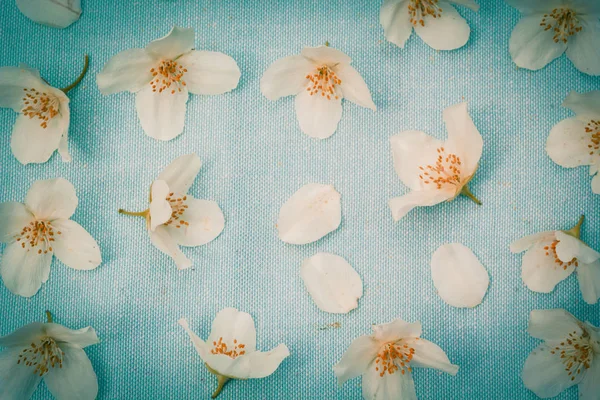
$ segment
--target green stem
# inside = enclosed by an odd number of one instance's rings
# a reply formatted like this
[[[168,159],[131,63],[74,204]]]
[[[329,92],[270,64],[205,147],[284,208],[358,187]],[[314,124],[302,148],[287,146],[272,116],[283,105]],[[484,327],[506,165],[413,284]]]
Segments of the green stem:
[[[78,85],[84,77],[87,72],[89,64],[89,58],[87,54],[85,56],[84,62],[84,66],[82,71],[76,80],[68,86],[64,88],[60,89],[66,94]]]
[[[147,217],[149,210],[146,210],[138,212],[130,212],[123,209],[119,209],[118,211],[121,215],[122,214],[130,216],[134,216]]]
[[[468,186],[469,185],[464,185],[460,193],[460,194],[465,196],[472,200],[473,201],[478,205],[482,205],[481,201],[471,192]]]
[[[581,228],[584,221],[585,217],[584,215],[581,215],[577,223],[574,227],[567,231],[563,231],[567,234],[578,239],[580,238]]]
[[[211,398],[214,399],[218,397],[226,383],[231,379],[225,376],[222,375],[218,375],[217,373],[218,385],[214,393],[212,394]]]
[[[53,318],[51,312],[48,310],[46,310],[47,323],[53,323]]]

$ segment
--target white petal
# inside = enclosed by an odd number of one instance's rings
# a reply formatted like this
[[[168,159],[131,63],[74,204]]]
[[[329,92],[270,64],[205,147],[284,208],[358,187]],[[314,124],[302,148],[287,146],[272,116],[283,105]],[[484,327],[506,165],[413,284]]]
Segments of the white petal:
[[[598,355],[596,355],[596,359],[592,363],[590,367],[586,372],[583,378],[578,387],[579,395],[579,400],[597,400],[600,392],[600,360],[598,360]]]
[[[25,365],[16,365],[19,355],[23,349],[18,347],[12,347],[0,351],[0,383],[0,398],[4,400],[19,400],[30,399],[38,386],[42,379],[38,374],[32,374],[32,368]]]
[[[552,242],[555,238],[555,231],[547,231],[538,233],[532,235],[526,236],[511,243],[510,248],[511,253],[520,253],[531,248],[535,244],[542,241],[548,242]]]
[[[78,199],[76,195],[74,187],[68,180],[61,178],[46,180],[39,180],[33,183],[28,192],[25,200],[25,204],[32,213],[39,219],[45,220],[64,219],[69,219],[73,214],[78,204]]]
[[[166,141],[170,140],[181,134],[184,128],[186,109],[186,105],[188,98],[188,90],[181,87],[181,91],[173,88],[174,92],[167,90],[160,92],[153,92],[152,86],[148,85],[136,93],[136,107],[138,116],[144,132],[149,136],[159,140]]]
[[[532,351],[526,360],[522,373],[522,378],[526,387],[534,392],[538,397],[547,398],[556,396],[563,391],[581,380],[581,374],[576,374],[573,382],[566,371],[558,352],[554,355],[549,351],[551,350],[547,345],[543,344]]]
[[[226,308],[218,312],[212,324],[211,332],[207,340],[208,344],[213,344],[221,339],[228,347],[233,348],[234,340],[245,345],[246,354],[256,351],[256,332],[253,320],[249,313],[241,312],[234,308]]]
[[[600,116],[600,90],[583,93],[578,93],[574,91],[571,91],[562,104],[562,106],[570,109],[579,116],[583,116],[592,119],[595,117]]]
[[[298,94],[307,87],[309,80],[305,77],[315,69],[315,65],[301,55],[295,55],[282,58],[270,65],[261,78],[260,83],[260,88],[262,93],[267,99],[275,101],[282,97]]]
[[[406,341],[402,341],[399,343],[404,343],[415,350],[413,357],[410,363],[411,367],[418,368],[431,368],[445,372],[453,376],[457,374],[459,367],[451,363],[446,354],[439,346],[427,340],[420,338],[416,339],[410,339]]]
[[[589,172],[590,176],[596,175],[599,171],[600,167],[600,159],[597,163],[590,165],[590,169]]]
[[[467,7],[476,12],[478,12],[480,7],[478,3],[473,0],[449,0],[450,2],[455,4],[460,5]]]
[[[470,35],[470,27],[451,4],[441,0],[437,5],[442,9],[441,16],[436,18],[428,17],[424,17],[424,26],[417,24],[414,27],[415,31],[427,45],[437,50],[451,50],[460,48],[466,44]]]
[[[157,179],[165,181],[170,189],[175,193],[180,194],[186,194],[194,182],[198,174],[202,164],[198,156],[194,153],[177,157],[160,174]]]
[[[562,6],[564,4],[564,0],[530,0],[526,1],[520,0],[505,0],[507,4],[517,9],[522,13],[527,14],[535,13],[538,14],[544,14],[550,11],[554,8]]]
[[[563,54],[567,46],[564,42],[555,43],[553,39],[554,32],[551,30],[546,32],[540,24],[544,14],[539,15],[534,15],[526,16],[519,21],[512,32],[509,42],[509,51],[515,64],[520,67],[532,70],[539,70],[555,59]]]
[[[566,269],[561,265],[555,262],[554,255],[551,251],[548,256],[545,247],[551,246],[551,241],[545,241],[537,243],[523,255],[521,276],[523,281],[530,290],[542,293],[548,293],[554,290],[555,286],[560,282],[565,279],[573,272],[575,268],[574,264],[570,265]]]
[[[381,367],[377,371],[378,364],[372,362],[365,373],[362,378],[362,389],[363,399],[368,400],[390,400],[394,399],[403,400],[417,400],[415,388],[411,372],[407,371],[403,375],[398,371],[392,374],[384,373],[381,377]]]
[[[35,22],[45,25],[58,28],[64,28],[70,25],[74,22],[78,20],[82,12],[80,0],[16,0],[17,8],[27,17]]]
[[[348,262],[343,258],[334,254],[324,253],[318,253],[303,262],[301,267],[300,274],[309,293],[316,305],[323,311],[331,313],[340,313],[344,314],[358,307],[358,299],[363,295],[363,287],[361,278]]]
[[[0,338],[0,347],[11,347],[15,346],[24,348],[29,346],[32,341],[37,341],[41,337],[45,335],[44,331],[46,324],[39,322],[34,322],[24,326],[9,334]]]
[[[183,327],[193,344],[197,352],[204,361],[204,355],[208,353],[208,344],[206,343],[190,329],[187,319],[183,318],[178,321],[179,325]]]
[[[63,123],[63,133],[59,142],[57,150],[62,159],[63,162],[70,162],[72,159],[68,150],[68,137],[70,122],[70,111],[67,98],[67,102],[61,105],[61,115]]]
[[[391,137],[390,141],[395,171],[403,183],[405,185],[414,190],[422,189],[425,185],[420,177],[423,173],[420,168],[429,165],[434,165],[439,154],[436,150],[443,147],[443,142],[432,137],[421,131],[405,131]]]
[[[113,56],[105,65],[102,70],[96,77],[96,81],[101,94],[108,95],[124,91],[137,92],[152,81],[153,76],[150,71],[159,61],[144,49],[133,48],[120,52]]]
[[[333,186],[313,183],[304,186],[292,195],[281,208],[277,224],[280,239],[286,243],[295,244],[305,244],[317,241],[329,233],[337,229],[341,222],[341,196]]]
[[[167,35],[151,42],[146,46],[146,50],[150,53],[158,57],[172,60],[190,51],[194,48],[194,38],[195,34],[193,28],[183,28],[175,26]]]
[[[236,88],[240,79],[241,73],[237,64],[233,58],[225,54],[219,52],[205,51],[191,51],[177,60],[183,67],[187,69],[183,77],[186,84],[186,88],[193,94],[208,95],[215,95],[228,92]]]
[[[542,310],[532,310],[529,317],[528,332],[532,337],[547,341],[560,341],[567,337],[572,332],[580,333],[579,321],[571,314],[563,309],[544,309]]]
[[[585,131],[586,123],[576,118],[569,118],[560,122],[553,127],[548,137],[546,144],[546,151],[548,155],[554,162],[563,167],[570,168],[579,166],[592,164],[594,157],[590,153],[588,146],[591,140],[591,134]]]
[[[36,118],[32,118],[22,115],[18,116],[14,125],[11,140],[11,149],[17,160],[23,164],[34,163],[43,163],[49,160],[53,153],[58,149],[62,136],[66,134],[69,124],[69,117],[59,114],[48,121],[46,129],[39,125],[41,120]]]
[[[474,124],[468,112],[467,103],[463,102],[447,108],[443,111],[443,117],[448,133],[448,139],[445,143],[446,154],[451,153],[458,155],[461,159],[461,175],[467,177],[472,175],[477,167],[482,154],[483,140],[481,135]]]
[[[48,373],[44,377],[45,382],[49,390],[55,398],[60,399],[95,400],[98,393],[98,385],[97,378],[90,361],[84,351],[80,347],[65,344],[59,346],[64,351],[62,368],[50,368]]]
[[[54,253],[59,260],[66,265],[71,268],[79,270],[89,270],[94,269],[99,266],[102,260],[98,244],[84,228],[74,221],[65,219],[54,220],[52,224],[55,231],[55,241],[51,243]]]
[[[180,220],[185,221],[185,224],[181,224],[176,221],[168,225],[167,228],[174,239],[179,245],[186,246],[198,246],[206,244],[218,237],[223,230],[225,221],[223,214],[217,203],[213,201],[196,199],[188,195],[185,203],[188,207],[180,217]]]
[[[178,245],[165,226],[161,225],[156,228],[155,231],[148,231],[150,236],[151,242],[160,250],[171,257],[174,261],[178,269],[185,269],[190,268],[193,264],[181,251]]]
[[[249,365],[248,378],[263,378],[268,376],[275,372],[283,360],[290,355],[289,350],[285,344],[279,344],[277,347],[267,352],[261,352],[257,351],[253,352],[248,355],[249,361]]]
[[[434,285],[440,297],[448,304],[455,307],[475,307],[481,303],[487,291],[489,284],[489,277],[487,271],[477,258],[469,248],[459,243],[441,245],[434,253],[431,260],[431,272]]]
[[[36,294],[40,288],[42,283],[48,280],[52,258],[52,252],[43,253],[46,249],[45,246],[41,246],[42,254],[38,254],[38,248],[30,248],[29,246],[22,248],[20,243],[16,242],[6,246],[2,255],[0,266],[0,273],[5,286],[13,293],[25,297],[30,297]]]
[[[372,326],[374,338],[380,343],[384,344],[390,342],[395,342],[404,338],[411,338],[420,337],[422,330],[420,322],[409,323],[400,319],[396,319],[391,322]]]
[[[556,231],[556,238],[559,242],[556,246],[556,252],[559,259],[564,262],[568,262],[575,258],[585,263],[592,263],[600,258],[600,254],[586,245],[585,243],[561,231]]]
[[[33,215],[31,214],[23,204],[15,202],[8,202],[4,203],[0,203],[0,243],[11,243],[16,240],[16,236],[20,234],[23,228],[29,225],[34,219]]]
[[[390,42],[402,48],[411,35],[413,28],[410,18],[408,8],[408,4],[406,0],[386,0],[380,8],[380,22],[384,30],[385,38]]]
[[[311,95],[309,91],[303,90],[296,96],[295,103],[295,109],[297,117],[301,130],[306,134],[311,137],[322,139],[330,137],[336,130],[342,115],[341,97],[328,99],[318,93]]]
[[[389,202],[389,206],[391,210],[394,221],[398,221],[414,208],[420,206],[432,206],[448,200],[454,197],[454,193],[442,190],[430,189],[432,190],[416,191],[412,191],[405,195],[400,197],[392,198]]]
[[[170,189],[165,181],[159,179],[153,182],[151,188],[151,200],[149,209],[150,223],[150,229],[153,231],[159,226],[169,221],[173,210],[169,203],[166,199],[170,192]]]
[[[590,264],[580,262],[576,270],[580,289],[584,299],[588,304],[596,304],[600,298],[600,262],[598,260]]]
[[[360,74],[351,66],[347,64],[342,64],[334,69],[341,82],[340,88],[344,99],[348,100],[362,107],[369,108],[376,112],[376,107],[372,99],[371,94],[367,85]]]
[[[592,180],[591,185],[593,194],[600,194],[600,174],[597,174]]]
[[[301,55],[317,64],[333,65],[338,64],[347,64],[351,63],[351,58],[344,53],[339,50],[326,46],[318,46],[316,47],[304,47],[301,52]]]
[[[582,15],[578,17],[579,23],[582,27],[582,30],[569,38],[568,46],[566,50],[567,57],[570,59],[578,70],[589,75],[600,76],[600,22],[598,15],[592,16]]]
[[[13,67],[9,66],[5,67],[0,67],[0,108],[10,108],[19,113],[23,108],[24,88],[33,88],[39,91],[39,89],[45,90],[48,86],[41,79],[37,70],[23,67]]]
[[[59,343],[67,343],[82,348],[99,343],[100,342],[95,331],[92,327],[88,327],[76,330],[69,329],[59,324],[53,323],[44,324],[44,331],[46,335],[51,337]]]
[[[347,381],[363,374],[369,366],[371,362],[375,359],[379,351],[381,344],[372,336],[368,336],[360,336],[353,340],[339,362],[333,366],[334,373],[338,379],[338,384],[341,386]]]

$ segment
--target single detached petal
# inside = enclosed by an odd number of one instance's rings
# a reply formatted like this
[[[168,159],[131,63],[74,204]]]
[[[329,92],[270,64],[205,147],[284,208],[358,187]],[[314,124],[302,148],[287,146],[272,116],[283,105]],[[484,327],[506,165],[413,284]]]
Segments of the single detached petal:
[[[530,290],[542,293],[550,293],[558,283],[567,278],[575,270],[575,265],[573,264],[567,266],[555,261],[554,254],[550,251],[545,249],[551,245],[551,241],[547,242],[538,242],[529,250],[523,255],[521,276],[523,281]]]
[[[13,243],[22,231],[24,227],[28,226],[34,220],[34,216],[27,209],[23,204],[15,202],[7,202],[3,203],[0,203],[0,243]]]
[[[92,400],[96,399],[98,392],[98,387],[97,378],[90,361],[85,353],[80,347],[67,344],[61,344],[60,347],[64,353],[61,368],[50,368],[48,373],[44,375],[45,382],[49,390],[56,399],[69,399]]]
[[[59,343],[65,343],[82,348],[99,343],[100,341],[95,331],[92,327],[88,327],[76,330],[70,329],[55,323],[44,324],[44,331],[46,335],[51,337]]]
[[[572,90],[563,102],[562,106],[570,109],[577,114],[578,117],[582,116],[587,123],[589,119],[600,116],[600,90],[583,93],[578,93]]]
[[[535,244],[543,241],[546,242],[552,242],[555,237],[555,231],[547,231],[538,233],[532,235],[526,236],[511,243],[510,248],[511,253],[520,253],[531,248]]]
[[[362,378],[362,389],[363,399],[368,400],[385,400],[390,399],[413,400],[417,400],[415,388],[411,372],[407,371],[403,374],[396,370],[393,374],[386,373],[382,373],[381,368],[374,360],[368,368]]]
[[[559,242],[556,246],[556,253],[559,259],[564,262],[568,262],[575,258],[584,263],[592,263],[600,258],[600,254],[586,245],[585,243],[561,231],[556,231],[556,238]]]
[[[194,47],[194,38],[195,34],[193,28],[183,28],[175,26],[166,36],[151,42],[146,46],[146,51],[156,57],[172,60],[191,51]]]
[[[294,55],[279,59],[269,66],[261,78],[260,83],[260,88],[262,93],[267,99],[275,101],[282,97],[298,94],[307,87],[309,82],[306,76],[315,68],[314,64],[304,57],[300,55]]]
[[[166,200],[170,192],[170,189],[165,181],[159,179],[159,180],[154,181],[151,187],[151,200],[149,209],[150,221],[150,228],[153,232],[158,226],[167,222],[171,217],[173,211],[169,201]]]
[[[108,95],[124,91],[136,92],[140,90],[145,86],[149,86],[153,78],[151,70],[159,61],[144,49],[135,48],[126,50],[116,54],[105,65],[102,70],[96,77],[96,81],[101,94]]]
[[[198,174],[202,164],[198,156],[194,153],[178,157],[162,171],[157,180],[165,181],[170,189],[175,193],[180,194],[186,194],[194,182]]]
[[[409,323],[400,319],[394,319],[392,322],[378,325],[373,325],[372,328],[374,333],[373,336],[379,343],[384,344],[390,342],[395,342],[404,338],[411,338],[420,337],[422,330],[420,322]]]
[[[402,48],[411,35],[413,29],[413,25],[410,21],[410,17],[408,9],[408,1],[404,0],[385,0],[380,9],[380,22],[384,30],[385,38],[390,42]]]
[[[28,208],[38,219],[52,221],[56,219],[69,219],[73,214],[78,204],[78,199],[76,195],[74,187],[68,180],[61,178],[46,180],[39,180],[33,183],[28,192],[25,200],[25,204]]]
[[[547,341],[560,341],[567,337],[571,332],[582,333],[578,321],[573,315],[563,309],[548,309],[546,310],[532,310],[529,317],[528,333],[533,337]]]
[[[42,253],[38,253],[38,248],[22,247],[20,243],[15,242],[6,246],[2,255],[0,262],[0,274],[5,286],[14,294],[25,297],[30,297],[37,293],[43,283],[48,280],[52,258],[52,253],[48,251],[44,246],[39,249]]]
[[[179,219],[167,225],[167,228],[171,235],[178,244],[184,246],[198,246],[206,244],[210,242],[220,235],[224,228],[225,221],[224,216],[220,208],[216,202],[207,200],[200,200],[187,196],[185,203],[187,207]]]
[[[186,112],[186,105],[188,98],[188,91],[184,88],[170,90],[165,90],[161,92],[154,90],[149,84],[136,93],[136,107],[139,120],[145,133],[149,136],[159,140],[166,141],[173,139],[183,132]]]
[[[434,253],[431,260],[431,272],[434,285],[438,293],[443,300],[450,305],[456,307],[475,307],[481,303],[489,286],[489,277],[485,268],[469,248],[459,243],[451,243],[439,247]]]
[[[470,35],[470,27],[451,4],[445,1],[439,1],[438,5],[442,10],[440,14],[436,19],[429,16],[423,18],[423,24],[417,23],[414,27],[415,31],[427,45],[437,50],[452,50],[460,48],[466,44]]]
[[[367,85],[360,74],[353,67],[348,64],[340,64],[335,70],[338,77],[341,81],[340,85],[343,98],[363,107],[376,111],[376,107],[372,99],[371,94]]]
[[[65,28],[78,20],[82,12],[80,0],[16,0],[16,4],[20,11],[27,17],[35,22],[52,27],[59,28]]]
[[[339,64],[347,64],[351,63],[351,58],[344,53],[339,50],[326,46],[318,46],[316,47],[304,47],[301,53],[302,56],[310,60],[316,64],[328,65],[329,66]]]
[[[567,47],[567,45],[561,41],[555,43],[553,39],[554,32],[552,30],[546,31],[544,27],[540,25],[544,14],[524,16],[516,25],[511,35],[509,42],[509,51],[513,60],[518,67],[534,70],[539,70],[558,57],[562,55]]]
[[[43,90],[48,87],[42,80],[39,75],[38,71],[24,66],[18,67],[6,66],[8,67],[0,67],[0,108],[10,108],[17,112],[21,112],[24,107],[23,102],[25,88],[29,89],[33,88],[37,90],[41,89]]]
[[[323,311],[331,313],[340,313],[344,314],[358,307],[358,299],[362,297],[363,291],[362,281],[359,275],[345,259],[337,255],[326,253],[318,253],[304,261],[301,267],[300,274],[309,293],[316,305]]]
[[[563,167],[571,168],[583,165],[588,165],[592,164],[595,158],[590,152],[588,146],[591,142],[591,134],[585,131],[586,123],[576,118],[569,118],[560,122],[553,127],[548,137],[546,144],[546,151],[549,157],[557,164]]]
[[[324,139],[330,137],[336,130],[342,115],[341,96],[328,98],[317,93],[312,94],[309,91],[303,90],[296,96],[295,103],[295,109],[297,117],[301,130],[309,136],[320,139]]]
[[[38,386],[42,379],[38,374],[34,374],[31,367],[22,366],[17,368],[17,360],[23,348],[17,347],[11,347],[0,352],[0,398],[4,400],[17,400],[30,399]]]
[[[600,376],[600,361],[596,359],[596,361],[592,363],[590,367],[585,374],[578,387],[579,397],[580,400],[598,400],[598,393],[600,393],[600,383],[598,379]]]
[[[575,379],[572,380],[565,367],[560,357],[560,353],[552,354],[551,349],[547,345],[543,344],[532,351],[525,362],[522,373],[522,378],[526,387],[534,392],[539,397],[544,398],[548,398],[556,396],[569,387],[579,383],[583,374],[574,374]]]
[[[416,207],[421,206],[432,206],[448,200],[454,197],[454,193],[442,190],[430,189],[432,190],[416,191],[412,191],[405,195],[400,197],[392,198],[389,202],[389,206],[391,210],[394,221],[398,221]]]
[[[162,225],[156,228],[154,232],[149,230],[149,233],[152,244],[164,253],[170,256],[174,261],[178,269],[185,269],[190,268],[193,264],[181,251],[175,240],[170,234],[166,226]]]
[[[30,345],[30,343],[36,341],[45,334],[45,324],[38,322],[34,322],[24,326],[9,334],[0,338],[0,347],[15,347],[13,346],[24,348]]]
[[[482,155],[483,141],[482,137],[473,122],[468,112],[467,103],[463,102],[446,108],[443,113],[443,117],[448,133],[448,139],[445,144],[446,154],[454,154],[460,157],[461,163],[460,170],[463,177],[472,175],[475,171]]]
[[[446,354],[438,345],[422,338],[415,338],[400,342],[405,344],[414,349],[414,353],[413,358],[410,363],[411,367],[420,368],[433,368],[447,373],[453,376],[457,374],[459,367],[451,363]]]
[[[228,348],[233,348],[235,343],[243,344],[247,354],[256,351],[256,332],[253,320],[249,313],[241,312],[234,308],[226,308],[218,312],[212,324],[211,332],[207,341],[210,344],[222,342],[227,344]]]
[[[590,264],[580,262],[576,270],[580,289],[584,299],[588,304],[596,304],[600,298],[600,262],[598,260]]]
[[[241,73],[237,64],[233,58],[225,54],[219,52],[205,51],[191,51],[177,60],[187,71],[184,74],[183,78],[190,93],[202,95],[215,95],[228,92],[236,88],[241,77]]]
[[[62,136],[66,134],[69,126],[68,113],[66,119],[61,113],[47,121],[47,128],[41,126],[42,121],[36,117],[31,118],[22,114],[18,116],[14,125],[11,140],[11,149],[15,157],[21,163],[25,165],[31,163],[45,163],[59,147]]]
[[[62,219],[53,221],[52,226],[55,231],[55,241],[51,243],[55,255],[64,264],[71,268],[79,270],[89,270],[94,269],[99,266],[102,260],[98,244],[86,230],[80,225],[72,220]]]
[[[578,70],[589,75],[600,76],[600,21],[597,15],[590,16],[582,15],[578,17],[579,24],[581,24],[582,30],[569,38],[569,42],[566,51],[567,56],[573,63]]]
[[[286,243],[295,244],[307,244],[318,240],[338,228],[341,222],[341,210],[340,195],[333,186],[311,183],[300,188],[281,208],[277,224],[280,239]]]
[[[338,384],[341,386],[347,381],[365,373],[365,372],[377,355],[381,344],[372,336],[360,336],[353,341],[343,355],[341,359],[333,368],[334,373],[338,380]]]

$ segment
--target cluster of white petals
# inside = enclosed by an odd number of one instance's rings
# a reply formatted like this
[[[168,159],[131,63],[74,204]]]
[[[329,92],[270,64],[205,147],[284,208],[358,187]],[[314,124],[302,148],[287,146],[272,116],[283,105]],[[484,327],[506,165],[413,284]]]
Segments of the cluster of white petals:
[[[81,0],[16,0],[16,4],[19,10],[28,18],[38,23],[52,27],[59,28],[65,28],[78,20],[82,12],[81,5]]]

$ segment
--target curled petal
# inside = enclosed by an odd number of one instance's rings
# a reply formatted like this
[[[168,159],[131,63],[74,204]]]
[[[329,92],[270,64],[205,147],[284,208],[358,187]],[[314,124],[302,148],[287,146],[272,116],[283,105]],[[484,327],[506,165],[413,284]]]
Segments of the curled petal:
[[[179,195],[186,194],[194,182],[199,172],[202,165],[200,158],[194,153],[176,157],[161,173],[158,177],[157,180],[165,181],[170,189],[171,190]]]
[[[160,225],[153,231],[149,231],[150,239],[154,246],[155,246],[164,253],[170,256],[174,261],[179,270],[190,268],[193,264],[181,251],[175,240],[164,225]]]
[[[550,348],[546,345],[542,344],[532,351],[526,360],[522,373],[522,378],[526,387],[534,392],[539,397],[544,398],[548,398],[556,396],[569,387],[579,383],[583,374],[575,374],[575,379],[571,380],[558,352],[552,355]]]
[[[52,224],[55,231],[61,233],[54,236],[55,240],[51,245],[57,258],[66,265],[71,268],[81,270],[89,270],[94,269],[99,266],[102,260],[98,244],[86,230],[76,222],[65,219],[54,220]]]
[[[6,246],[2,255],[0,266],[0,274],[5,286],[14,294],[25,297],[30,297],[36,294],[40,288],[42,284],[48,280],[52,258],[52,253],[47,251],[46,246],[31,248],[28,246],[22,247],[20,243],[15,242]]]
[[[585,131],[586,123],[576,118],[569,118],[560,122],[553,127],[548,137],[546,144],[546,151],[549,157],[557,164],[566,168],[571,168],[583,165],[588,165],[592,164],[595,158],[590,152],[588,146],[591,141],[591,134]]]
[[[578,321],[573,315],[563,309],[549,309],[547,310],[532,310],[529,317],[528,331],[531,336],[546,341],[560,341],[573,332],[580,335],[581,331]]]
[[[376,107],[373,101],[368,87],[362,77],[354,68],[347,64],[341,64],[336,70],[338,76],[342,82],[340,86],[343,98],[363,107],[376,111]]]
[[[80,0],[16,0],[17,8],[27,17],[35,22],[52,27],[59,28],[65,28],[78,20],[82,12]]]
[[[295,55],[279,59],[269,66],[261,78],[260,83],[260,88],[262,93],[267,99],[275,101],[282,97],[298,94],[307,87],[309,82],[306,76],[314,70],[315,66],[309,60],[300,55]]]
[[[561,231],[556,231],[556,238],[559,242],[556,246],[556,253],[559,259],[564,262],[568,262],[575,258],[584,263],[592,263],[600,258],[600,254],[586,245],[585,243]]]
[[[444,120],[448,133],[448,139],[445,144],[447,152],[458,155],[461,160],[461,172],[462,176],[471,176],[475,171],[479,163],[482,154],[483,140],[481,135],[474,124],[468,112],[467,103],[463,102],[449,107],[444,110],[443,115]]]
[[[306,58],[317,64],[333,65],[338,64],[347,64],[351,63],[351,58],[344,53],[339,50],[326,46],[318,46],[316,47],[304,47],[302,51],[301,50],[301,55]]]
[[[0,203],[0,221],[3,221],[0,225],[0,243],[11,243],[15,241],[17,236],[22,232],[23,228],[29,225],[34,220],[34,216],[27,209],[23,204],[15,202],[6,202],[4,203]]]
[[[161,92],[153,91],[152,87],[148,85],[136,93],[136,107],[138,116],[144,132],[149,136],[159,140],[166,141],[173,139],[183,132],[186,112],[186,105],[188,98],[188,92],[186,88],[174,89],[169,88]]]
[[[195,199],[187,195],[186,206],[188,207],[181,215],[179,220],[168,225],[167,228],[172,236],[179,245],[186,246],[198,246],[206,244],[210,242],[220,235],[224,228],[225,221],[222,211],[216,202],[212,201]]]
[[[0,383],[0,398],[4,400],[17,400],[30,399],[38,386],[42,379],[38,374],[33,374],[31,368],[16,368],[16,362],[22,350],[20,347],[10,347],[0,352]]]
[[[74,399],[91,400],[96,399],[98,391],[98,385],[97,378],[90,361],[85,353],[80,347],[69,344],[61,344],[60,347],[64,353],[61,368],[50,368],[48,373],[44,375],[45,382],[49,390],[56,399]]]
[[[161,179],[154,181],[151,187],[151,200],[149,209],[150,223],[150,228],[153,232],[158,226],[168,222],[173,211],[169,203],[166,199],[170,192],[170,190],[166,182]]]
[[[590,264],[580,263],[577,269],[576,269],[580,290],[586,303],[591,304],[596,304],[600,298],[600,261],[596,261]]]
[[[330,95],[330,99],[318,93],[311,95],[310,91],[303,90],[296,96],[295,103],[295,108],[297,117],[301,130],[310,137],[321,139],[329,138],[336,130],[342,115],[342,110],[341,97],[336,93]]]
[[[381,344],[372,336],[368,336],[360,336],[353,341],[343,355],[341,359],[333,368],[333,370],[338,380],[338,385],[343,385],[346,381],[361,375],[366,371],[370,364],[376,357],[379,351]]]
[[[183,77],[186,84],[186,88],[193,94],[206,95],[215,95],[228,92],[236,88],[241,77],[241,73],[237,64],[233,58],[225,54],[219,52],[203,51],[191,51],[178,59],[178,62],[187,69]]]
[[[410,192],[404,196],[393,198],[389,201],[389,206],[391,210],[394,221],[397,221],[404,217],[409,212],[416,207],[421,206],[432,206],[448,200],[454,197],[454,193],[448,191],[431,189],[433,190],[425,190],[421,191],[415,190]]]
[[[384,30],[385,37],[389,42],[393,43],[403,49],[405,44],[412,32],[413,28],[407,8],[408,5],[406,0],[385,0],[380,9],[380,22]]]
[[[69,329],[59,324],[53,323],[46,323],[44,327],[45,334],[51,337],[60,343],[69,343],[69,344],[80,348],[84,348],[91,345],[98,344],[100,341],[95,331],[92,327],[88,327],[76,330]]]
[[[151,42],[146,47],[146,51],[157,57],[172,60],[191,51],[194,47],[194,38],[195,34],[193,28],[183,28],[175,26],[167,35]]]
[[[409,323],[400,319],[396,319],[391,322],[372,326],[375,338],[379,343],[395,342],[404,338],[411,338],[420,337],[422,330],[420,322]]]
[[[520,67],[532,70],[539,70],[558,57],[562,55],[567,47],[567,45],[561,41],[555,43],[553,39],[554,31],[547,31],[540,25],[543,15],[539,15],[534,15],[526,16],[519,21],[512,32],[509,42],[509,51],[515,64]]]
[[[457,374],[459,367],[451,363],[446,354],[439,346],[425,339],[420,338],[406,341],[401,341],[415,350],[411,365],[416,368],[431,368],[448,373],[453,376]]]
[[[32,213],[39,219],[52,221],[56,219],[69,219],[73,214],[78,204],[78,199],[73,185],[65,179],[61,178],[46,180],[39,180],[33,183],[28,192],[25,200],[25,204]]]
[[[453,50],[464,46],[467,42],[470,35],[470,28],[466,21],[460,15],[453,6],[444,1],[440,1],[438,4],[442,9],[441,15],[436,18],[425,18],[423,25],[417,23],[414,27],[415,31],[427,45],[437,50]]]
[[[551,242],[538,242],[526,252],[523,258],[521,276],[523,281],[530,290],[542,293],[548,293],[554,290],[555,286],[560,282],[568,277],[575,270],[575,264],[564,265],[556,261],[553,253],[546,250],[551,244]]]
[[[580,23],[583,29],[575,35],[569,38],[569,42],[566,51],[567,56],[573,63],[578,70],[589,75],[597,76],[600,75],[600,22],[598,15],[590,16],[583,15],[578,17]]]
[[[136,92],[142,89],[145,85],[149,85],[153,78],[151,70],[159,61],[144,49],[129,49],[116,54],[105,65],[102,70],[96,77],[96,81],[101,94],[108,95],[124,91]]]

